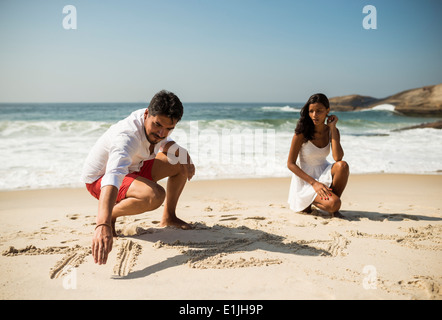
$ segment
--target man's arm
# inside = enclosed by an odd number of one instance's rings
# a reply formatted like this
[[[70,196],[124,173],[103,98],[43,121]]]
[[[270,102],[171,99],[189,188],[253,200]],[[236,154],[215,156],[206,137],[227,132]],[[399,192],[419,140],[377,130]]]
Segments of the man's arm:
[[[109,253],[112,249],[113,237],[112,213],[118,194],[118,189],[125,175],[129,172],[128,168],[131,163],[132,155],[136,150],[137,146],[137,141],[132,139],[130,135],[121,134],[114,137],[113,143],[109,151],[109,157],[106,166],[106,172],[101,181],[101,191],[98,204],[98,211],[95,230],[92,242],[92,253],[95,263],[101,264],[105,264]]]
[[[115,186],[107,185],[102,188],[99,201],[97,218],[96,223],[97,227],[96,227],[92,243],[92,253],[95,263],[101,264],[105,264],[109,253],[112,249],[113,240],[112,219],[112,211],[117,198],[118,190]]]
[[[170,141],[164,145],[164,146],[160,151],[166,155],[168,159],[171,164],[175,164],[179,163],[182,167],[187,173],[187,178],[189,182],[194,175],[195,173],[195,167],[191,158],[187,150],[180,146],[174,141]]]

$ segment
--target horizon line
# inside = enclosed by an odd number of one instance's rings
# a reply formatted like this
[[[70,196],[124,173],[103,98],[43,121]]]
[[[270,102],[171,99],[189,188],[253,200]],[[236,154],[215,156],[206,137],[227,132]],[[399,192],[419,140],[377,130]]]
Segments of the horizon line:
[[[50,104],[63,103],[67,104],[72,103],[129,103],[133,104],[140,103],[149,103],[150,101],[99,101],[91,102],[93,101],[77,102],[73,101],[69,102],[63,102],[59,101],[47,102],[49,101],[43,102],[12,102],[0,101],[0,104],[23,104],[27,103],[38,104],[45,104],[43,103]],[[397,94],[405,92],[411,90],[428,87],[440,85],[442,84],[440,81],[439,83],[420,86],[401,90],[384,97],[380,98],[360,94],[356,93],[340,95],[335,95],[331,96],[327,95],[328,99],[347,96],[357,95],[365,97],[369,97],[381,100]],[[184,103],[305,103],[306,100],[302,102],[298,102],[292,101],[291,102],[285,101],[265,101],[261,102],[253,101],[204,101],[196,102],[198,101],[193,101],[181,102]]]
[[[138,101],[140,102],[120,101],[96,101],[94,102],[90,101],[88,102],[0,102],[0,104],[24,104],[28,103],[29,104],[90,104],[94,103],[101,104],[115,103],[122,104],[148,104],[151,102],[146,102]],[[290,101],[292,102],[284,101],[266,101],[262,102],[252,101],[229,101],[225,102],[221,101],[202,101],[198,102],[194,101],[181,102],[184,104],[189,104],[193,103],[197,104],[208,103],[218,103],[222,104],[229,103],[233,104],[250,103],[262,104],[271,103],[285,104],[294,103],[306,103],[304,102],[300,102]]]

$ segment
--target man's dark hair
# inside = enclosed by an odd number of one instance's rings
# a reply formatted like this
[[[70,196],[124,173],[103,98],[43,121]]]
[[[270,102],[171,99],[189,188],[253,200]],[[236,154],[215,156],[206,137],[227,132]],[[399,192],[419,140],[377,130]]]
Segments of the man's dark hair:
[[[172,119],[179,121],[181,120],[183,113],[183,106],[181,102],[177,96],[173,93],[166,90],[161,90],[160,92],[156,93],[150,102],[148,107],[149,115],[155,116],[158,115],[166,116]]]

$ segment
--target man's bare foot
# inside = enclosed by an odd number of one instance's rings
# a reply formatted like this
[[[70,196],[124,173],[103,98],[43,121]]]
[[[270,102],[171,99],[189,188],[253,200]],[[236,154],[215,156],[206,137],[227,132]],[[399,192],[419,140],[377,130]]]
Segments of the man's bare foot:
[[[192,226],[191,225],[176,217],[171,217],[169,218],[163,218],[161,221],[159,226],[162,227],[174,227],[179,228],[184,230],[188,230],[192,229]]]
[[[338,211],[333,213],[332,212],[332,217],[337,218],[344,219],[345,217]]]

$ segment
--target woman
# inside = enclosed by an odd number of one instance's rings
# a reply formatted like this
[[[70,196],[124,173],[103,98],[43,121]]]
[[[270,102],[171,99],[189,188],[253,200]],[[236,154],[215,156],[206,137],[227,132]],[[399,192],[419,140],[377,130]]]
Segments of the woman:
[[[336,125],[339,119],[334,115],[329,115],[330,110],[328,98],[323,94],[318,93],[311,96],[301,111],[301,116],[297,124],[291,146],[287,164],[288,168],[293,172],[288,201],[292,210],[299,212],[311,213],[311,204],[328,212],[334,217],[343,217],[339,212],[341,205],[340,198],[346,186],[349,174],[348,164],[342,160],[344,153],[340,141],[340,135]],[[333,158],[336,162],[331,164],[326,160],[331,147]]]

